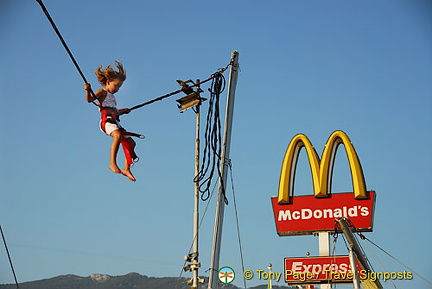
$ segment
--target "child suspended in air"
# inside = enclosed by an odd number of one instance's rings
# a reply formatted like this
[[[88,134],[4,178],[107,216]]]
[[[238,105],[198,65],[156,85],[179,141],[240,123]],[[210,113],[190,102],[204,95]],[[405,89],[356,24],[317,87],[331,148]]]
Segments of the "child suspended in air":
[[[95,92],[93,97],[91,91],[91,87],[89,83],[84,83],[84,88],[86,91],[86,99],[88,103],[97,100],[101,114],[100,129],[106,134],[113,138],[110,151],[110,161],[109,168],[115,173],[121,174],[135,182],[136,180],[131,171],[131,167],[138,158],[134,151],[136,143],[130,136],[136,136],[141,137],[141,135],[128,132],[120,125],[119,116],[131,112],[128,108],[117,109],[116,97],[113,95],[119,90],[126,78],[126,72],[120,62],[116,61],[115,65],[117,69],[116,70],[110,65],[105,68],[100,65],[95,71],[98,81],[104,87]],[[120,144],[122,145],[125,156],[124,166],[122,170],[118,167],[116,159]]]

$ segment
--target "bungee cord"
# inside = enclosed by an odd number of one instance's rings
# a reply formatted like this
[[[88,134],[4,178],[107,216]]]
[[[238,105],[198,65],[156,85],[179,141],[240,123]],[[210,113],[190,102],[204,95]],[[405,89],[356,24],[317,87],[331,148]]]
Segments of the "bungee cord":
[[[61,34],[56,25],[45,6],[42,1],[43,0],[35,0],[38,2],[51,25],[58,37],[69,56],[77,70],[81,77],[85,83],[89,83],[88,82],[85,76],[72,53]],[[90,88],[89,87],[89,91],[94,98],[97,99],[97,98],[92,89]],[[98,105],[93,101],[91,102],[96,105]]]
[[[228,68],[231,64],[231,61],[228,65],[222,68],[218,69],[218,71],[214,73],[208,78],[202,81],[198,81],[197,83],[193,83],[192,85],[187,85],[187,86],[175,91],[166,94],[155,98],[143,103],[134,106],[129,109],[131,111],[142,107],[164,99],[185,91],[194,87],[198,87],[202,84],[214,79],[215,78],[220,74],[223,74]]]

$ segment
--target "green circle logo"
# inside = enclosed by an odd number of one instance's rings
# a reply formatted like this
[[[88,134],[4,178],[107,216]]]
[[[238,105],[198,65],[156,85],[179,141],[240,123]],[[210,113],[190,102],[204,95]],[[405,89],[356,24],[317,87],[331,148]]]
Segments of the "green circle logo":
[[[225,266],[221,268],[220,269],[218,272],[218,278],[221,283],[225,284],[229,284],[233,282],[235,278],[235,274],[234,270],[231,267]]]

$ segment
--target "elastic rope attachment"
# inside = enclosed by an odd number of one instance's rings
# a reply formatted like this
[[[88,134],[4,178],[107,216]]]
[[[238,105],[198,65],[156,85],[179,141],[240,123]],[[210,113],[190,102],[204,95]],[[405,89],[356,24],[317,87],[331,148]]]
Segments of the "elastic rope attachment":
[[[42,1],[43,0],[35,0],[38,2],[51,25],[58,37],[66,51],[71,59],[77,70],[80,75],[85,83],[89,83],[88,82],[85,76],[79,66],[72,53],[66,43],[60,32],[57,27],[49,13]],[[98,98],[96,96],[90,87],[89,91],[93,98],[96,99]],[[93,101],[92,101],[93,105],[100,106]]]

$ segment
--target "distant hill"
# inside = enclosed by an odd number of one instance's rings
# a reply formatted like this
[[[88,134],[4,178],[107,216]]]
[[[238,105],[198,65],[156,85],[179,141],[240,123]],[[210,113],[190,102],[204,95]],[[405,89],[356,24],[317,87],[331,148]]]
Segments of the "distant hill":
[[[98,274],[94,274],[87,277],[82,277],[74,275],[64,275],[52,278],[18,284],[20,289],[119,289],[117,288],[126,289],[188,289],[191,287],[187,283],[188,278],[165,277],[163,278],[149,277],[141,275],[137,273],[131,273],[121,276],[113,276]],[[16,288],[16,284],[0,284],[0,289],[12,289]],[[237,289],[238,287],[228,284],[219,284],[219,288],[224,289]],[[204,278],[206,283],[199,285],[199,289],[207,289],[208,278]],[[255,287],[251,287],[251,289],[266,289],[267,285],[262,285]],[[289,287],[273,286],[274,289],[285,288],[295,288],[293,287]]]

